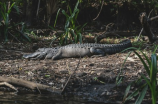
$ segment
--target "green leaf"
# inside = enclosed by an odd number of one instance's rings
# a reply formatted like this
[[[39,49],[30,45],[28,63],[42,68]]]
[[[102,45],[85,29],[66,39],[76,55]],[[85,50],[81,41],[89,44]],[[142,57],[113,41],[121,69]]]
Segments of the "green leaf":
[[[45,75],[45,77],[50,77],[50,75]]]
[[[86,22],[78,31],[81,32],[81,31],[87,24]]]
[[[150,80],[153,85],[154,83],[156,87],[156,81],[157,67],[157,58],[156,54],[152,54],[151,57],[151,63],[150,76]]]
[[[145,96],[146,92],[148,88],[148,85],[146,85],[141,92],[138,97],[135,103],[136,104],[141,104]]]
[[[119,73],[116,79],[116,85],[119,85],[122,81],[124,77],[119,75],[122,73]]]
[[[131,86],[133,83],[129,84],[126,88],[125,93],[123,98],[124,100],[128,97],[127,96],[129,93]]]
[[[125,99],[125,101],[129,100],[138,95],[139,93],[139,89],[136,90]]]
[[[74,38],[76,44],[77,41],[77,37],[76,34],[75,34],[73,29],[70,29],[70,32]]]
[[[83,34],[79,33],[79,40],[81,44],[82,42],[82,35]]]
[[[9,15],[10,13],[12,8],[15,4],[15,2],[13,3],[12,4],[7,12]]]
[[[29,41],[31,42],[31,40],[28,36],[28,34],[27,36],[24,32],[22,35]]]
[[[146,55],[145,53],[144,53],[140,50],[139,50],[143,55],[147,61],[149,66],[151,65],[151,61],[149,59]]]
[[[76,10],[79,4],[79,0],[78,0],[75,6],[74,10]]]
[[[127,60],[127,59],[131,53],[133,51],[128,52],[128,53],[121,67],[121,70],[116,79],[116,83],[117,85],[121,83],[123,78],[124,77],[119,78],[122,73],[123,67],[124,65]]]
[[[134,52],[139,58],[143,64],[145,69],[149,76],[150,76],[150,72],[149,68],[145,62],[143,58],[142,60],[142,58],[135,50]]]
[[[62,10],[62,12],[66,17],[67,18],[71,17],[64,11],[66,10]]]
[[[69,5],[68,4],[68,8],[71,15],[72,13],[72,11]]]
[[[0,12],[2,16],[4,21],[6,20],[6,18],[5,14],[1,9]]]
[[[157,44],[153,52],[154,53],[156,53],[156,51],[158,47],[158,46]]]
[[[13,6],[13,7],[16,11],[18,15],[20,12],[20,10],[18,6],[16,5]]]
[[[56,19],[55,18],[54,28],[56,25],[57,20],[60,10],[62,9],[59,8],[57,12]]]
[[[150,80],[142,74],[141,75],[141,76],[144,80],[145,78],[145,80],[149,86],[151,90],[152,88],[152,87],[150,83]]]

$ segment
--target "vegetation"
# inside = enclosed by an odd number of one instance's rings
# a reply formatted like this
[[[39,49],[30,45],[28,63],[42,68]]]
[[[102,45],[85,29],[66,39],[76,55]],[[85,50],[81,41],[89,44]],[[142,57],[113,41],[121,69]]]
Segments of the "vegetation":
[[[2,0],[0,3],[1,12],[0,15],[0,23],[1,30],[0,34],[6,42],[7,40],[9,35],[17,40],[17,39],[24,40],[21,38],[24,38],[30,41],[29,37],[24,33],[28,32],[29,27],[32,26],[40,26],[45,28],[49,28],[46,26],[52,26],[53,23],[54,25],[53,29],[56,30],[60,26],[64,32],[65,33],[62,33],[57,36],[60,40],[60,44],[66,44],[68,40],[71,44],[72,43],[82,42],[82,31],[86,24],[90,24],[89,25],[93,24],[94,19],[94,17],[96,22],[94,25],[100,28],[101,25],[107,25],[110,23],[114,23],[115,25],[115,29],[122,30],[131,30],[136,29],[134,25],[139,24],[138,17],[139,13],[145,10],[148,13],[153,9],[152,15],[156,15],[158,11],[158,5],[157,1],[153,0],[144,0],[146,1],[138,0],[123,0],[119,1],[115,0],[114,1],[96,0],[90,0],[86,1],[82,0],[36,0],[33,1],[29,0]],[[56,16],[56,12],[62,10],[62,13],[57,13],[58,16]],[[18,13],[18,18],[16,18],[15,13],[17,13],[16,16]],[[47,4],[49,5],[45,8],[46,3]],[[102,3],[103,4],[103,8],[101,8]],[[46,36],[50,34],[48,33],[47,32]],[[101,11],[100,13],[98,12]],[[56,18],[53,17],[58,17]],[[52,22],[55,21],[54,23]]]
[[[82,43],[82,37],[81,33],[83,28],[86,24],[85,24],[82,26],[76,26],[77,19],[79,11],[78,7],[79,3],[79,1],[78,1],[75,6],[73,12],[70,7],[71,6],[68,6],[69,10],[70,16],[67,14],[65,10],[62,10],[62,12],[66,18],[66,20],[64,28],[64,33],[59,37],[61,46],[63,43],[66,44],[67,44],[68,39],[69,41],[73,41],[70,43],[75,43],[79,42]]]
[[[8,35],[10,35],[16,39],[17,40],[19,39],[17,39],[19,36],[19,34],[22,35],[29,40],[30,40],[27,35],[23,34],[24,29],[24,25],[23,22],[17,23],[12,22],[10,19],[10,14],[12,10],[13,7],[15,9],[17,14],[19,14],[19,10],[20,11],[15,2],[13,2],[9,7],[8,4],[9,6],[9,1],[8,3],[6,2],[0,2],[0,8],[1,6],[0,12],[2,20],[0,23],[0,36],[4,37],[5,41],[8,41]],[[21,26],[21,29],[17,29],[18,26]],[[15,34],[17,35],[12,35]],[[8,6],[8,9],[7,7]]]
[[[6,42],[14,39],[19,42],[23,41],[27,41],[31,42],[31,35],[36,36],[34,37],[39,37],[38,30],[40,29],[47,30],[41,33],[44,36],[48,36],[53,37],[53,41],[57,40],[58,44],[62,45],[70,43],[83,43],[83,32],[91,31],[92,32],[97,32],[101,34],[100,32],[119,31],[124,31],[124,30],[129,32],[134,31],[140,31],[141,28],[140,23],[138,18],[139,14],[143,11],[147,12],[148,15],[152,9],[151,16],[156,16],[158,13],[158,2],[155,0],[0,0],[0,41]],[[133,45],[135,46],[139,45],[139,48],[129,48],[138,56],[145,68],[146,74],[141,74],[141,77],[131,83],[127,86],[123,100],[123,104],[132,98],[137,97],[136,104],[140,104],[143,100],[145,96],[147,91],[151,94],[152,104],[156,104],[157,97],[158,93],[157,88],[157,57],[156,53],[157,45],[150,58],[140,49],[144,43],[140,41],[138,42],[134,42]],[[117,78],[117,84],[120,84],[123,80],[123,76],[121,76],[123,68]],[[131,94],[130,91],[131,87],[135,85],[139,85]],[[93,79],[101,83],[105,83],[96,77]],[[158,27],[156,19],[152,24],[153,26]],[[122,66],[123,67],[125,63],[131,52],[129,52]],[[90,38],[92,33],[88,33]],[[49,74],[44,77],[50,77]],[[110,41],[109,37],[105,38]],[[56,34],[52,34],[55,30]],[[58,32],[59,29],[63,32]]]
[[[156,87],[157,85],[157,55],[155,53],[157,49],[157,45],[154,51],[151,56],[151,60],[148,56],[147,58],[147,55],[143,53],[144,52],[136,48],[128,48],[130,49],[134,49],[134,51],[133,51],[139,58],[144,66],[145,70],[147,74],[147,77],[145,74],[141,74],[141,77],[134,81],[130,84],[128,86],[126,89],[125,94],[123,99],[123,103],[124,103],[129,100],[138,95],[137,99],[135,103],[137,104],[141,104],[145,96],[148,89],[148,87],[149,87],[151,94],[152,100],[152,104],[156,104],[158,91]],[[132,85],[136,85],[135,84],[139,85],[139,86],[136,90],[129,94],[129,92],[131,88]],[[120,83],[121,80],[122,82],[122,77],[118,76],[117,82]],[[124,62],[124,64],[131,53],[130,51],[126,58]],[[145,61],[144,59],[145,57]],[[145,84],[144,82],[145,80]],[[137,52],[138,51],[140,52]]]

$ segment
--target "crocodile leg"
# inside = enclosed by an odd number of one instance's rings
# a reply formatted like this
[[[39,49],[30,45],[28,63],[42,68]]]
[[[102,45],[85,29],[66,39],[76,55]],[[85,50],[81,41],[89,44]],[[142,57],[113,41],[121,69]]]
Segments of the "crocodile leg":
[[[94,55],[104,56],[105,54],[103,47],[91,47],[90,50],[90,52]]]
[[[62,54],[61,56],[62,52],[62,50],[60,48],[59,51],[51,58],[54,60],[56,60],[62,58]]]
[[[55,57],[58,52],[59,51],[57,51],[51,51],[50,53],[49,51],[45,57],[45,59],[50,59],[54,57],[54,55]]]

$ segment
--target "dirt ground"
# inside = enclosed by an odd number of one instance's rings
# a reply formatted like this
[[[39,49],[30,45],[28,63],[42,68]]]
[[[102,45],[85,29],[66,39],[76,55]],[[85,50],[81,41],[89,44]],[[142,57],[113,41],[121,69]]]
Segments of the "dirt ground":
[[[128,85],[128,83],[134,80],[139,77],[140,77],[140,73],[144,73],[145,71],[143,66],[138,57],[137,57],[133,52],[127,60],[126,64],[122,67],[122,65],[125,59],[128,52],[123,53],[119,53],[111,55],[107,55],[103,57],[93,56],[95,57],[74,58],[68,58],[57,60],[33,60],[23,59],[22,56],[25,53],[30,51],[29,49],[27,50],[28,47],[22,50],[18,51],[17,50],[21,49],[18,47],[24,46],[24,44],[14,45],[12,44],[10,48],[7,48],[11,45],[10,44],[4,45],[0,51],[0,75],[2,76],[13,77],[26,80],[51,86],[54,86],[59,89],[63,89],[63,88],[68,80],[69,76],[72,75],[72,76],[68,83],[65,90],[67,94],[70,93],[76,94],[80,96],[87,96],[88,99],[93,101],[106,102],[112,102],[112,101],[120,103],[122,100],[126,86]],[[121,69],[122,68],[123,68],[124,83],[118,86],[116,86],[116,79]],[[135,101],[135,99],[132,100]]]

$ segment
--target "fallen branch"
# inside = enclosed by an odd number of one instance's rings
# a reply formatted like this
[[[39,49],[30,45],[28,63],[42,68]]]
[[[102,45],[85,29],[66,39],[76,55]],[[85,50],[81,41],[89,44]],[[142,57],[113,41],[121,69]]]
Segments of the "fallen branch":
[[[20,79],[19,79],[12,77],[4,77],[0,76],[0,82],[5,82],[15,85],[24,87],[28,88],[32,90],[37,90],[48,91],[54,93],[61,93],[61,91],[56,88],[49,86],[41,84],[28,81]]]

